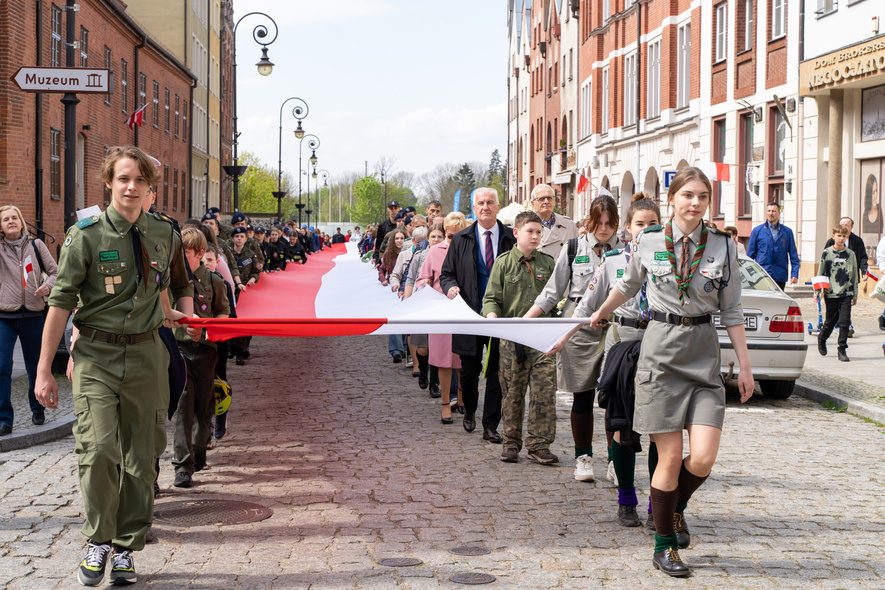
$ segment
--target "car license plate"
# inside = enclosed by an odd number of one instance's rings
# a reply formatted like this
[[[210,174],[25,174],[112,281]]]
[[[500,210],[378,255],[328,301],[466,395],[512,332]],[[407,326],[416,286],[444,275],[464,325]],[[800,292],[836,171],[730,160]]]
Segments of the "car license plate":
[[[757,331],[757,320],[756,316],[745,316],[744,321],[745,329],[751,331]],[[725,327],[721,325],[720,316],[714,314],[712,318],[712,322],[715,328],[720,329],[724,329]]]

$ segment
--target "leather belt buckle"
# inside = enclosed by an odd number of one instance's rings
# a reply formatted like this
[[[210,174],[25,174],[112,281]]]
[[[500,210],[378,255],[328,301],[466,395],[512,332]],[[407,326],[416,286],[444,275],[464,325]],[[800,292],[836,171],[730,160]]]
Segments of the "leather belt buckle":
[[[643,319],[638,321],[638,328],[641,329],[646,329],[649,323],[649,320]]]
[[[692,323],[691,318],[689,317],[683,317],[681,322],[683,326],[690,326]]]
[[[125,334],[121,334],[116,336],[116,343],[121,345],[125,345],[129,344],[129,336]]]

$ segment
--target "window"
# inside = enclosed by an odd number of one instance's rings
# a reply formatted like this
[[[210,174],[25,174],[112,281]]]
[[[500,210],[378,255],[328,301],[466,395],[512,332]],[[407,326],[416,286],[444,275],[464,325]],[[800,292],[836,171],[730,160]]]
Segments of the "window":
[[[624,126],[630,126],[636,124],[636,54],[634,53],[625,58],[624,63]]]
[[[726,44],[727,38],[727,3],[723,2],[715,7],[715,27],[714,48],[715,62],[720,62],[725,60],[727,56],[727,48]]]
[[[164,166],[163,185],[163,210],[168,210],[169,202],[169,179],[170,167],[167,165]]]
[[[178,169],[173,167],[173,173],[172,177],[173,181],[173,194],[172,207],[173,211],[178,211]]]
[[[677,108],[684,108],[689,106],[690,96],[690,92],[691,66],[690,62],[691,50],[691,23],[679,27],[677,38]]]
[[[62,9],[53,4],[51,8],[51,41],[50,48],[51,52],[50,63],[51,67],[61,67],[62,31]]]
[[[180,207],[182,211],[187,211],[186,202],[186,181],[185,170],[182,169],[180,172],[180,180],[179,184],[180,192]]]
[[[570,82],[573,78],[573,69],[574,63],[573,48],[569,48],[568,71],[568,79]]]
[[[837,9],[837,5],[836,0],[817,0],[817,9],[814,14],[818,17],[825,16],[836,11]]]
[[[174,133],[175,137],[179,137],[180,113],[180,97],[176,93],[175,97],[174,110]]]
[[[592,96],[592,82],[588,80],[582,87],[581,92],[581,109],[580,113],[581,119],[581,137],[582,139],[590,136],[592,132],[591,122]]]
[[[188,132],[188,101],[183,101],[183,108],[182,110],[183,120],[181,136],[183,141],[187,142]]]
[[[726,121],[724,117],[713,121],[713,140],[712,153],[713,161],[721,163],[723,160],[726,148]],[[719,217],[723,216],[721,199],[722,195],[722,181],[713,182],[712,209],[712,216]]]
[[[89,31],[83,27],[81,27],[80,34],[80,40],[79,44],[80,54],[80,68],[88,68],[88,41]]]
[[[165,88],[165,103],[164,124],[165,132],[170,133],[170,114],[170,90],[167,88]]]
[[[647,118],[651,119],[659,117],[661,113],[661,41],[657,40],[648,45],[647,54],[647,79],[648,94],[647,101]]]
[[[152,121],[154,128],[159,128],[159,110],[160,106],[159,95],[159,84],[157,81],[153,81],[153,98]]]
[[[602,81],[602,101],[601,124],[601,128],[600,130],[601,134],[607,134],[609,129],[609,67],[603,68]]]
[[[61,130],[50,127],[50,195],[52,200],[61,200],[61,173],[60,150],[60,138]]]
[[[611,15],[611,0],[603,0],[602,4],[603,16],[603,22],[608,21]]]
[[[128,113],[127,109],[128,99],[128,62],[125,60],[121,60],[121,78],[120,82],[121,86],[121,108],[123,113]]]
[[[139,73],[139,99],[138,106],[139,108],[143,107],[146,103],[146,86],[147,76],[143,73]]]
[[[773,40],[785,35],[785,22],[786,0],[771,0],[771,39]]]
[[[756,168],[752,165],[753,159],[754,129],[754,115],[750,113],[745,113],[740,116],[738,166],[739,173],[737,177],[738,190],[737,194],[738,216],[750,216],[752,212],[752,201]]]
[[[112,53],[110,47],[104,46],[104,68],[112,72]],[[110,105],[110,101],[112,93],[113,85],[109,83],[109,92],[105,96],[105,103]]]
[[[743,5],[738,9],[742,10],[740,14],[743,18],[744,22],[743,34],[739,40],[742,43],[741,50],[748,50],[752,48],[753,40],[753,4],[754,0],[743,0]]]

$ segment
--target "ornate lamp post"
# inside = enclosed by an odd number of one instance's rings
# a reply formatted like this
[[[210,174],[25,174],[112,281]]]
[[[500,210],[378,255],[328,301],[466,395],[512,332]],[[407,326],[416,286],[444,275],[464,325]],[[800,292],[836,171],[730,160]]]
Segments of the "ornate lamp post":
[[[288,191],[282,191],[281,186],[282,164],[281,160],[282,138],[282,116],[284,106],[290,101],[294,100],[298,102],[292,111],[293,117],[298,121],[298,125],[294,132],[295,137],[299,140],[304,137],[304,132],[301,121],[309,114],[309,107],[303,99],[296,97],[290,97],[281,104],[279,116],[279,137],[278,160],[278,190],[272,193],[278,201],[278,206],[277,217],[279,222],[282,222],[281,211],[281,204],[283,197],[284,199]]]
[[[309,198],[310,190],[309,192],[310,174],[306,169],[303,173],[307,178],[306,185],[307,183],[307,190],[308,198],[307,202],[304,206],[308,207],[305,211],[307,217],[307,225],[310,229],[310,216],[313,211],[310,207]]]
[[[274,20],[267,14],[260,12],[250,12],[239,19],[233,27],[233,90],[233,165],[223,167],[226,173],[233,177],[233,210],[238,212],[239,200],[238,191],[239,177],[246,172],[247,167],[238,165],[238,140],[239,134],[237,124],[237,69],[236,46],[236,34],[239,24],[246,18],[253,15],[261,16],[269,20],[274,29],[273,37],[268,41],[263,41],[269,34],[268,25],[260,24],[255,27],[252,34],[253,38],[262,48],[262,55],[256,66],[261,76],[268,76],[272,71],[274,65],[268,58],[268,46],[274,42],[278,35],[278,27]]]
[[[301,179],[302,173],[302,144],[305,139],[308,139],[308,147],[313,151],[309,161],[315,166],[317,161],[316,152],[320,145],[320,140],[316,135],[312,134],[303,135],[299,139],[299,157],[298,161],[299,165],[299,201],[296,205],[299,212],[299,228],[301,224],[301,210],[306,206],[301,203],[302,193]],[[309,185],[308,187],[308,200],[309,198]]]
[[[328,186],[327,181],[330,176],[328,172],[324,169],[318,171],[314,168],[313,177],[316,178],[318,174],[324,181],[324,186]],[[317,225],[319,222],[319,213],[321,210],[319,198],[319,185],[317,181],[315,188],[316,194],[316,205],[318,214],[317,217]],[[331,214],[330,217],[331,220]]]

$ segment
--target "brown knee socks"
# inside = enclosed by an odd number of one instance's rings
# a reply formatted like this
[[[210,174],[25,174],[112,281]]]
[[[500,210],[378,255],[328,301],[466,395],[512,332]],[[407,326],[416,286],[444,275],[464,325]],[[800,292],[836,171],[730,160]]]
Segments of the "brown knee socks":
[[[698,476],[690,472],[685,466],[684,460],[679,474],[678,483],[678,498],[680,504],[688,502],[693,494],[706,480],[708,476]]]

